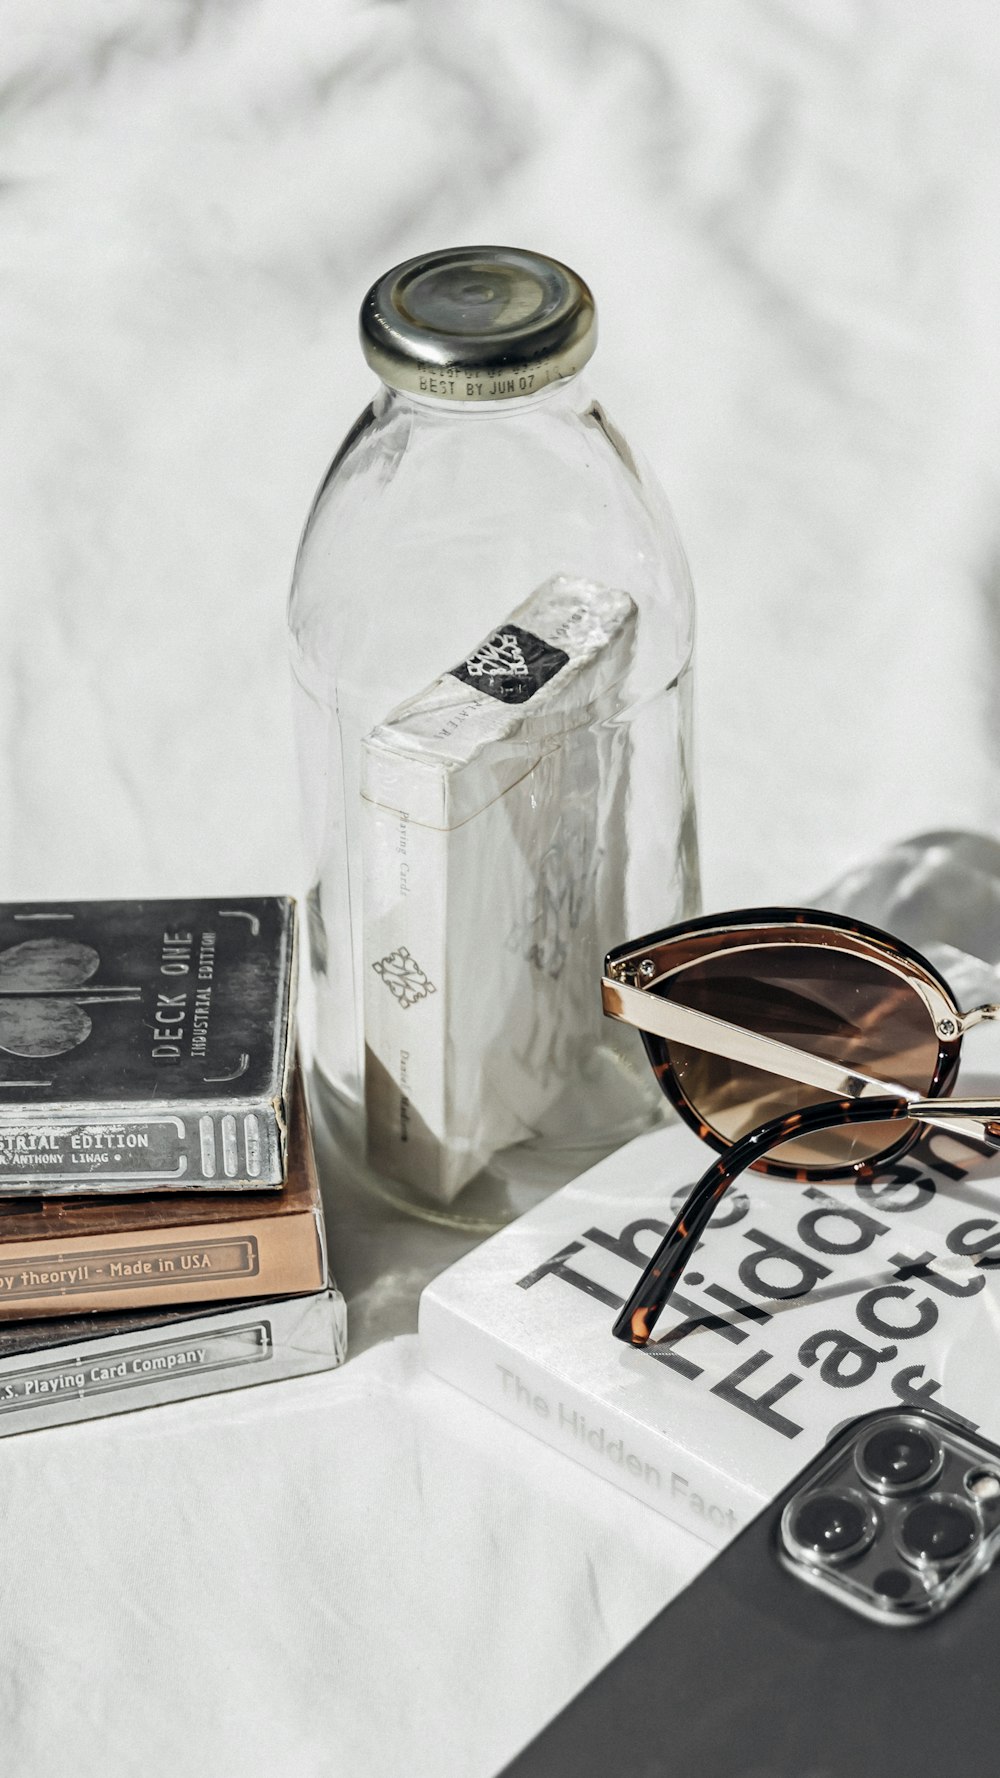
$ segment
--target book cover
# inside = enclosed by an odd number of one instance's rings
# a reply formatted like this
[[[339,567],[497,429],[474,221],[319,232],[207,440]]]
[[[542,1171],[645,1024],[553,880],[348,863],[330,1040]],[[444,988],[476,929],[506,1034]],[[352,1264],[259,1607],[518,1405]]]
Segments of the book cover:
[[[827,1182],[812,1187],[748,1173],[729,1191],[646,1350],[631,1349],[612,1337],[611,1322],[711,1154],[688,1129],[673,1125],[633,1141],[459,1261],[425,1289],[420,1304],[421,1349],[431,1370],[717,1545],[753,1517],[846,1419],[888,1403],[930,1405],[997,1440],[1000,1430],[1000,1154],[983,1155],[936,1131],[873,1182]]]
[[[291,1044],[295,909],[288,897],[230,900],[86,902],[0,905],[0,1193],[29,1195],[168,1190],[242,1191],[280,1186],[284,1175],[285,1086]]]
[[[369,1159],[377,1169],[447,1203],[496,1151],[535,1132],[576,1131],[595,1095],[587,1063],[604,1031],[591,983],[602,953],[600,933],[625,926],[622,879],[628,738],[613,714],[634,650],[636,607],[627,592],[559,576],[534,591],[471,656],[396,710],[366,737],[362,749],[363,929],[366,1105]]]
[[[295,1075],[290,1090],[290,1120],[287,1145],[288,1175],[283,1191],[266,1193],[199,1192],[191,1195],[168,1194],[0,1200],[0,1322],[172,1304],[274,1296],[321,1289],[327,1276],[324,1222],[304,1089]]]
[[[28,1322],[0,1328],[0,1437],[289,1378],[335,1367],[346,1357],[346,1311],[342,1295],[331,1278],[323,1289],[306,1295],[216,1305],[73,1317],[57,1321]]]

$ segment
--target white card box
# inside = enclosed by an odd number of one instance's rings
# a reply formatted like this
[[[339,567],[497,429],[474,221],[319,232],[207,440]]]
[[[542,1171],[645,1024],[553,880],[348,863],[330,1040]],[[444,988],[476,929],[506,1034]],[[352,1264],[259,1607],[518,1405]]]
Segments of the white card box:
[[[623,931],[624,825],[628,761],[628,726],[613,721],[620,685],[633,659],[637,608],[626,592],[559,576],[535,591],[466,661],[396,711],[363,742],[363,952],[368,1150],[373,1167],[447,1204],[496,1151],[546,1128],[553,1114],[570,1127],[584,1059],[600,1033],[601,1013],[595,985],[608,935]]]
[[[425,1289],[419,1306],[422,1350],[429,1369],[711,1542],[720,1545],[752,1518],[848,1418],[886,1405],[922,1403],[954,1414],[1000,1441],[1000,1271],[1000,1186],[1000,1155],[980,1161],[967,1178],[956,1161],[972,1159],[971,1150],[936,1132],[872,1186],[840,1181],[811,1186],[746,1174],[708,1230],[648,1350],[634,1350],[612,1337],[611,1323],[687,1189],[711,1161],[710,1153],[685,1127],[673,1126],[638,1138],[469,1254]]]

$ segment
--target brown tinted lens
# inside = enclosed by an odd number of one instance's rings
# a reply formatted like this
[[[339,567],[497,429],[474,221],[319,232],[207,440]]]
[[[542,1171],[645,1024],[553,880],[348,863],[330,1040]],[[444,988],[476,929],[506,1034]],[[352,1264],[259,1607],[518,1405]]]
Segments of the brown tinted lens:
[[[722,951],[694,962],[658,984],[654,991],[675,1002],[821,1056],[851,1069],[925,1093],[929,1090],[937,1065],[938,1045],[931,1014],[914,987],[878,963],[847,950],[813,944],[770,942],[739,950]],[[831,1094],[670,1041],[665,1048],[684,1095],[705,1123],[730,1142],[770,1119],[829,1098]],[[791,1165],[829,1167],[871,1158],[895,1146],[913,1126],[889,1123],[844,1128],[794,1140],[773,1151],[773,1158]]]

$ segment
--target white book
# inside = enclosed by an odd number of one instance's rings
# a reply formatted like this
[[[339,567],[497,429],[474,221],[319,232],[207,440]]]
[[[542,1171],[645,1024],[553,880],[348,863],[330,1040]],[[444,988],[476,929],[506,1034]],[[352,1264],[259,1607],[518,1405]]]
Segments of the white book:
[[[603,1034],[599,999],[594,990],[608,934],[622,931],[628,729],[612,720],[634,647],[636,606],[623,591],[559,575],[536,590],[463,662],[395,710],[362,744],[363,956],[368,1154],[375,1168],[447,1204],[495,1152],[535,1134],[573,1131],[583,1103],[587,1057]]]
[[[718,1546],[751,1519],[846,1419],[888,1404],[925,1404],[954,1414],[1000,1440],[1000,1270],[1000,1179],[1000,1155],[985,1158],[936,1131],[871,1186],[844,1180],[809,1186],[746,1173],[723,1202],[647,1349],[633,1349],[612,1337],[612,1322],[690,1186],[714,1158],[690,1131],[677,1125],[639,1137],[460,1260],[424,1290],[419,1311],[424,1359],[432,1371]]]

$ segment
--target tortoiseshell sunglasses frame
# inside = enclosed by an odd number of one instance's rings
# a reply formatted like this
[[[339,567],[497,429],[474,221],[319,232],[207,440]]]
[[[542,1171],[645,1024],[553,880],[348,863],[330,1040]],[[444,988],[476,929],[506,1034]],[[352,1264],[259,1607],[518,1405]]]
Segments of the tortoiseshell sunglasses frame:
[[[721,1197],[745,1169],[759,1164],[766,1152],[797,1135],[814,1134],[849,1125],[911,1118],[912,1102],[902,1097],[876,1097],[825,1102],[769,1121],[742,1138],[697,1181],[615,1320],[613,1334],[634,1347],[646,1346],[656,1322],[682,1276]],[[853,1170],[857,1175],[874,1176],[885,1157],[877,1156],[874,1161],[858,1163]]]
[[[614,1335],[634,1346],[644,1345],[691,1257],[718,1202],[733,1180],[747,1168],[801,1181],[853,1175],[869,1177],[907,1151],[927,1123],[973,1139],[1000,1144],[1000,1097],[957,1100],[943,1097],[956,1075],[964,1032],[983,1020],[1000,1018],[1000,1005],[982,1005],[962,1013],[945,979],[919,952],[880,929],[818,909],[763,908],[699,917],[621,945],[607,955],[602,986],[604,1012],[638,1027],[659,1084],[684,1119],[722,1157],[696,1182],[615,1322]],[[739,935],[770,930],[782,935],[775,943],[803,943],[851,951],[881,965],[914,987],[929,1010],[939,1050],[930,1086],[925,1096],[665,999],[654,990],[668,974],[673,942],[695,935],[718,936],[723,943],[698,953],[698,961],[738,947]],[[828,1099],[772,1119],[732,1142],[710,1127],[687,1097],[670,1061],[668,1042],[675,1041],[830,1093]],[[907,1125],[898,1139],[871,1157],[823,1166],[800,1166],[774,1159],[771,1151],[793,1139],[849,1125],[892,1121]]]
[[[718,949],[700,952],[699,962],[736,947],[741,934],[759,935],[773,929],[777,942],[810,944],[853,953],[879,965],[909,984],[925,1002],[938,1046],[935,1068],[926,1094],[911,1093],[916,1120],[929,1121],[917,1108],[948,1093],[958,1071],[963,1033],[980,1021],[1000,1016],[1000,1006],[980,1006],[962,1013],[945,978],[916,949],[878,928],[819,909],[771,907],[733,911],[691,919],[618,946],[607,954],[601,988],[605,1014],[637,1027],[661,1089],[696,1135],[722,1154],[733,1144],[709,1125],[688,1098],[672,1064],[668,1046],[670,1040],[732,1058],[747,1065],[816,1087],[828,1097],[899,1096],[901,1085],[864,1074],[671,1002],[655,993],[657,983],[670,973],[670,952],[676,942],[697,934],[721,939]],[[884,1151],[863,1161],[803,1165],[762,1155],[752,1163],[754,1170],[803,1182],[823,1180],[865,1170],[873,1157],[880,1165],[900,1157],[917,1139],[920,1125],[915,1121]],[[980,1102],[948,1099],[935,1119],[960,1134],[983,1140],[985,1122],[1000,1119],[1000,1100],[980,1109]]]

